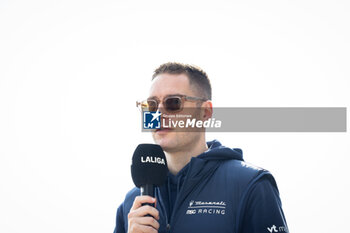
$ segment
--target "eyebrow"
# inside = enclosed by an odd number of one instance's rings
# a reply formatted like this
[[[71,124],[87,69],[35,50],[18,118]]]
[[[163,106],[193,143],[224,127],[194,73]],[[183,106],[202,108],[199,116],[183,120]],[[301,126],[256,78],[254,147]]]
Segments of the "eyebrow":
[[[186,96],[184,94],[176,93],[174,94],[170,94],[165,96],[164,98],[170,96]],[[160,99],[156,96],[151,96],[146,99],[155,99],[153,98],[158,99]]]

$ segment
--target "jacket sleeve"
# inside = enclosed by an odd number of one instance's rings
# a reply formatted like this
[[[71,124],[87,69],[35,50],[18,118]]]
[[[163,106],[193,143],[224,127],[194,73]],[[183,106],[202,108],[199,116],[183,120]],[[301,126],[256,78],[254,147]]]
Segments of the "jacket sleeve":
[[[264,176],[255,182],[252,186],[249,192],[247,194],[246,205],[245,211],[241,214],[243,214],[240,230],[239,232],[244,233],[264,233],[289,232],[288,229],[285,217],[283,212],[280,198],[276,183],[274,179],[271,174]]]
[[[125,226],[124,222],[123,203],[118,207],[116,217],[116,225],[114,231],[114,233],[126,233],[125,231],[124,224]]]

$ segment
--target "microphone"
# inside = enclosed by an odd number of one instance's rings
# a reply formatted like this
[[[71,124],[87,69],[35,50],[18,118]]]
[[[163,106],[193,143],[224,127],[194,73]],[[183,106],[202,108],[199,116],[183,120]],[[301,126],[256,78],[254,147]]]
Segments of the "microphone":
[[[140,188],[141,192],[141,196],[146,195],[153,197],[155,196],[155,187],[160,186],[165,183],[167,176],[168,170],[166,158],[164,153],[162,149],[159,145],[153,144],[139,144],[135,150],[133,155],[131,169],[131,173],[133,181],[136,187]]]

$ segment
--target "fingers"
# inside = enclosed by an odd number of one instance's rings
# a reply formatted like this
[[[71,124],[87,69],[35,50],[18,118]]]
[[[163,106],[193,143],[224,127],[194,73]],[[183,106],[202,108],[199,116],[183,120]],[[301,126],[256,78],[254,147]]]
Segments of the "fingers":
[[[142,206],[136,209],[131,209],[128,216],[129,218],[138,217],[144,217],[148,215],[151,215],[154,219],[159,220],[159,211],[155,208],[151,206],[147,205],[143,206]]]
[[[137,228],[143,228],[144,225],[144,229],[148,229],[150,227],[156,230],[158,230],[160,226],[157,220],[156,220],[152,217],[136,217],[134,218],[130,218],[129,221],[129,225],[131,226],[138,225]]]
[[[133,225],[128,225],[130,226],[128,230],[128,233],[158,233],[158,230],[157,230],[150,226],[148,226],[137,224],[131,224]]]
[[[155,208],[153,206],[147,205],[142,205],[146,203],[152,204],[156,204],[156,199],[149,196],[139,196],[135,198],[135,199],[128,215],[128,221],[129,229],[128,233],[137,233],[141,232],[148,233],[157,233],[160,226],[157,220],[159,220],[159,211]]]
[[[141,204],[148,203],[152,204],[156,202],[156,199],[152,197],[148,196],[137,196],[134,201],[131,210],[133,210],[137,209],[143,205]]]

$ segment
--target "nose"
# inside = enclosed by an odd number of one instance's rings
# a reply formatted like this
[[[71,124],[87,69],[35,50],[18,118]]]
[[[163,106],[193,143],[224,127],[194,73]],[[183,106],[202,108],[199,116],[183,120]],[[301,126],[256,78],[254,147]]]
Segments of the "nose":
[[[158,106],[158,109],[156,109],[160,111],[158,112],[164,112],[163,109],[164,111],[164,106],[162,101],[161,101]]]

